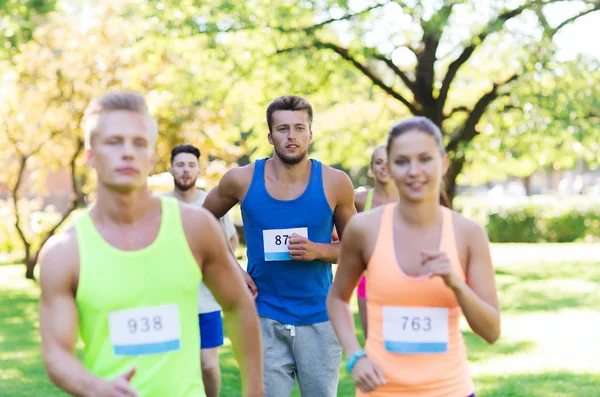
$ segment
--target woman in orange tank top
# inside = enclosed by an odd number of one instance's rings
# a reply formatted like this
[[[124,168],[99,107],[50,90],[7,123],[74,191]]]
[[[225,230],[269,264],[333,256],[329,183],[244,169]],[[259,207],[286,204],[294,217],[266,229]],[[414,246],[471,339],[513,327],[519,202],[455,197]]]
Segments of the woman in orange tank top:
[[[416,117],[397,124],[389,133],[387,146],[389,171],[399,191],[399,203],[390,204],[354,216],[345,229],[336,276],[327,301],[330,319],[348,360],[347,369],[352,373],[359,397],[464,397],[474,396],[474,386],[469,372],[466,349],[459,326],[460,317],[463,312],[471,329],[490,344],[496,341],[500,334],[500,316],[494,274],[487,235],[479,225],[439,204],[443,176],[448,167],[448,158],[444,151],[442,133],[431,121],[423,117]],[[349,301],[362,274],[367,268],[368,310],[369,332],[363,352],[354,333],[354,324]]]

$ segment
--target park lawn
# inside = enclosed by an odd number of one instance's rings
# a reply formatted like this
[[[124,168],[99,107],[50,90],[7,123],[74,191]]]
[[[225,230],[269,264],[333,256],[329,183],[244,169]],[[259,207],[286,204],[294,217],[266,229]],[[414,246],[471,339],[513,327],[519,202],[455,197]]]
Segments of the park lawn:
[[[557,397],[562,396],[585,397],[600,396],[600,344],[596,340],[600,323],[600,245],[556,244],[523,245],[519,244],[496,244],[492,248],[503,315],[503,335],[496,344],[489,346],[464,327],[464,334],[467,345],[478,397]],[[36,283],[23,279],[24,269],[21,265],[0,266],[0,392],[0,396],[52,397],[65,395],[52,386],[47,379],[41,360],[37,322],[37,303],[39,292]],[[221,349],[221,364],[223,375],[222,396],[229,397],[241,396],[238,374],[229,343]],[[342,370],[338,395],[342,397],[355,395],[352,379]],[[296,387],[293,396],[301,396]]]

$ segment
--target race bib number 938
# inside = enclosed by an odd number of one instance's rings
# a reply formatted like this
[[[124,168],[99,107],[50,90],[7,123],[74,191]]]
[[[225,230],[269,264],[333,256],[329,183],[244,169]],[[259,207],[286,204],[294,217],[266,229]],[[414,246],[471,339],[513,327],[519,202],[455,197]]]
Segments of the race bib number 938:
[[[164,353],[180,349],[180,322],[178,306],[174,304],[166,305],[146,308],[130,309],[112,312],[108,315],[110,336],[115,356],[133,356]]]

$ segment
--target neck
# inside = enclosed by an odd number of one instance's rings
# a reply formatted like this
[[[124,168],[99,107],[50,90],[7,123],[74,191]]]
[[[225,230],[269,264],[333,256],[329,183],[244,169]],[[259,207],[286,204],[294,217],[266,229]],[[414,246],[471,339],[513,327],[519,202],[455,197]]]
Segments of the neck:
[[[200,190],[194,186],[192,188],[185,190],[180,189],[175,186],[172,192],[174,197],[183,202],[187,203],[191,203],[195,202],[199,199],[200,195]]]
[[[312,165],[307,155],[299,162],[295,164],[288,164],[284,162],[276,155],[270,160],[276,180],[281,183],[292,183],[301,182],[306,181],[307,173],[309,176]]]
[[[98,183],[96,202],[90,214],[100,220],[106,220],[112,223],[121,224],[130,224],[138,221],[148,214],[148,210],[152,207],[156,198],[151,194],[146,185],[133,192],[123,193],[115,192]]]
[[[391,202],[398,200],[398,192],[396,187],[393,182],[389,182],[385,184],[375,181],[374,186],[374,196],[383,199],[382,201]]]
[[[424,200],[420,202],[412,202],[401,198],[398,205],[398,212],[401,219],[408,225],[423,228],[430,226],[438,221],[441,215],[439,210],[440,204],[438,200]]]

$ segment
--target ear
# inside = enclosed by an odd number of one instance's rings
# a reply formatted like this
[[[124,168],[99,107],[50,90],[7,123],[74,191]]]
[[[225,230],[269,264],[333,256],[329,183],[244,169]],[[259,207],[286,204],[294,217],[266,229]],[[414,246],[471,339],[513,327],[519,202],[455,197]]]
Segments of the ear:
[[[271,145],[275,145],[274,144],[272,136],[272,132],[269,132],[268,135],[268,140]]]
[[[447,153],[443,155],[443,175],[445,176],[448,170],[449,166],[449,157]]]
[[[312,143],[313,137],[313,132],[311,127],[308,128],[310,128],[309,132],[310,130],[309,139],[309,144]]]
[[[171,175],[172,176],[174,177],[172,166],[171,165],[168,169],[168,171]]]
[[[88,148],[84,150],[86,162],[90,167],[95,168],[95,161],[93,153],[91,149],[92,148]]]

